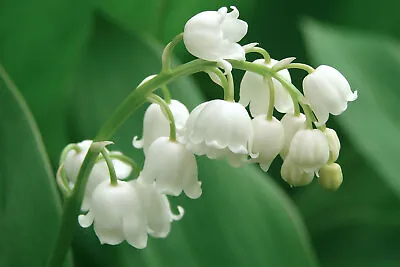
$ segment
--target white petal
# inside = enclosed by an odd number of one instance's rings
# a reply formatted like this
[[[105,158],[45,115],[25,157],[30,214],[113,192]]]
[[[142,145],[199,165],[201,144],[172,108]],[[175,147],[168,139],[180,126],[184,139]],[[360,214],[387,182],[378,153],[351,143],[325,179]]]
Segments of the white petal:
[[[101,243],[102,244],[106,244],[115,245],[119,244],[124,240],[124,236],[121,228],[109,228],[106,226],[95,222],[94,225],[94,230]]]
[[[139,140],[138,141],[138,136],[134,136],[132,143],[134,147],[138,149],[142,149],[144,147],[144,143],[143,139]]]
[[[306,116],[300,112],[299,116],[296,116],[292,114],[286,114],[282,117],[281,122],[284,129],[284,143],[281,151],[280,154],[283,159],[285,159],[287,155],[289,150],[290,144],[294,135],[295,135],[298,130],[307,128],[306,127]]]
[[[236,7],[232,6],[230,7],[234,10],[229,13],[226,16],[224,20],[221,25],[222,30],[224,35],[224,38],[226,38],[231,42],[235,43],[239,41],[246,35],[248,28],[248,26],[246,22],[238,19],[239,13],[239,12]]]
[[[86,228],[92,225],[94,219],[94,215],[93,212],[89,211],[86,215],[79,215],[78,217],[78,221],[81,227]]]
[[[124,216],[122,224],[123,224],[123,228],[124,236],[127,242],[131,245],[139,249],[144,249],[147,245],[147,238],[148,240],[146,225],[143,219],[138,216],[140,214],[130,214],[132,215]]]
[[[175,221],[177,221],[181,219],[184,215],[184,210],[181,206],[177,206],[178,210],[178,214],[177,215],[172,213],[171,214],[171,219]]]
[[[269,166],[274,158],[278,155],[281,150],[283,146],[284,138],[284,130],[283,126],[280,121],[273,117],[271,120],[267,120],[265,115],[259,115],[252,120],[253,130],[254,128],[254,137],[252,149],[252,153],[257,153],[259,154],[258,158],[251,160],[254,162],[259,162],[261,167],[264,171],[268,170]]]
[[[326,164],[329,158],[329,146],[325,136],[320,130],[314,129],[306,129],[304,130],[300,130],[296,133],[291,142],[288,155],[286,160],[288,160],[306,172],[314,172]]]
[[[114,159],[112,160],[116,173],[118,179],[124,179],[128,177],[131,173],[133,169],[131,165],[126,163],[122,161],[117,159]]]

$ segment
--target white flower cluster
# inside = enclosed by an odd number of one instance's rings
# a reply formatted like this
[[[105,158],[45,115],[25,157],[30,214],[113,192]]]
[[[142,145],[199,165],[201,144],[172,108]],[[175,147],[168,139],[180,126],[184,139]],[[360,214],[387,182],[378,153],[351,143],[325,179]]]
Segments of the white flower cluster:
[[[171,210],[169,202],[166,196],[158,191],[153,184],[143,184],[138,182],[142,176],[141,174],[137,180],[122,181],[129,176],[132,170],[131,166],[118,158],[112,159],[118,181],[116,185],[110,184],[110,175],[104,158],[100,158],[95,164],[89,176],[81,208],[83,214],[78,217],[79,224],[83,227],[90,227],[93,223],[95,232],[101,243],[115,245],[120,243],[125,240],[134,247],[139,248],[145,248],[147,244],[147,238],[148,234],[157,238],[163,238],[167,236],[170,230],[170,225],[172,221],[180,219],[183,215],[183,209],[178,206],[179,214],[175,215]],[[76,149],[71,149],[67,154],[62,167],[66,174],[71,188],[73,188],[80,168],[92,142],[87,140],[80,143],[76,144]],[[112,155],[123,155],[119,152],[108,152]]]
[[[258,163],[263,171],[267,171],[278,153],[284,161],[281,168],[281,177],[291,186],[302,186],[310,183],[316,174],[321,185],[327,189],[336,190],[342,182],[342,170],[337,163],[340,147],[340,141],[335,131],[324,126],[330,114],[339,115],[347,109],[347,102],[357,99],[357,92],[352,92],[349,84],[340,72],[330,66],[320,66],[314,70],[308,66],[309,73],[303,80],[303,95],[299,92],[293,94],[290,74],[288,68],[294,58],[279,61],[265,57],[246,64],[269,71],[264,74],[246,71],[240,85],[240,99],[238,103],[232,99],[224,100],[216,99],[202,103],[189,112],[185,105],[176,100],[157,102],[157,98],[147,98],[153,102],[144,115],[142,140],[134,136],[133,147],[143,149],[145,157],[144,166],[137,179],[124,181],[131,173],[133,167],[122,159],[122,153],[107,151],[108,155],[114,155],[111,166],[104,154],[95,164],[89,176],[78,222],[83,228],[92,225],[101,243],[118,244],[125,240],[137,248],[146,248],[148,234],[159,238],[168,236],[172,221],[181,219],[184,210],[178,206],[179,214],[173,215],[167,196],[179,196],[182,192],[190,198],[195,199],[201,197],[202,189],[199,181],[195,155],[200,156],[204,155],[211,159],[227,159],[232,166],[238,167],[251,162]],[[217,11],[208,11],[197,14],[186,23],[183,35],[184,44],[189,52],[200,59],[214,62],[226,72],[217,77],[210,74],[211,78],[223,87],[222,78],[226,79],[228,85],[233,85],[231,70],[234,62],[245,62],[245,53],[258,51],[254,44],[242,46],[237,43],[247,34],[247,23],[238,19],[239,11],[235,8],[229,13],[224,6]],[[68,180],[69,187],[73,188],[84,159],[92,141],[83,141],[68,152],[60,168]],[[279,120],[273,116],[274,109],[285,115]],[[152,80],[154,75],[143,80],[142,85]],[[299,103],[304,113],[300,112]],[[112,178],[113,169],[116,177]]]
[[[310,183],[316,173],[322,186],[328,189],[336,190],[342,182],[342,173],[339,165],[335,162],[338,158],[340,143],[335,130],[324,127],[330,115],[339,115],[347,109],[347,102],[357,99],[357,92],[353,93],[345,77],[337,70],[329,66],[322,65],[311,72],[303,80],[303,95],[300,99],[291,95],[287,85],[291,83],[291,75],[285,67],[295,58],[290,58],[279,61],[268,58],[256,59],[253,63],[267,67],[271,70],[282,69],[276,72],[280,80],[248,71],[244,75],[240,85],[240,104],[221,100],[213,100],[202,104],[195,108],[190,115],[186,127],[185,135],[186,147],[198,155],[206,155],[210,158],[227,158],[233,166],[239,166],[251,157],[251,162],[257,162],[263,170],[267,171],[274,158],[279,154],[284,160],[281,170],[281,177],[292,186],[302,186]],[[229,14],[225,7],[215,11],[208,11],[197,14],[186,23],[184,34],[184,42],[188,51],[195,56],[204,60],[218,62],[227,71],[232,70],[228,59],[245,60],[246,48],[254,48],[254,43],[243,47],[236,43],[247,34],[247,24],[238,19],[239,11],[232,6],[233,11]],[[307,108],[311,109],[317,120],[294,110],[299,101]],[[280,121],[268,113],[271,106],[284,115]],[[244,108],[248,106],[253,119],[251,119]],[[314,122],[318,129],[313,129],[312,122]]]

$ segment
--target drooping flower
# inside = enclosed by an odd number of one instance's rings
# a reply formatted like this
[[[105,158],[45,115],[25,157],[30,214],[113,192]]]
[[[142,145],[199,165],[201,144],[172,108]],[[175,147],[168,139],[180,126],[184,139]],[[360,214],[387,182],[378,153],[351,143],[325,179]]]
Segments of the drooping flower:
[[[282,117],[281,122],[283,126],[284,130],[284,143],[281,151],[280,154],[283,159],[285,159],[289,151],[289,148],[294,135],[300,130],[306,128],[306,116],[301,113],[297,116],[292,114],[286,114]]]
[[[339,188],[343,181],[343,174],[340,165],[336,163],[329,163],[321,168],[319,171],[319,175],[318,180],[320,184],[323,188],[328,190],[335,191]]]
[[[280,121],[273,117],[271,120],[267,120],[266,115],[259,115],[252,120],[252,122],[254,133],[254,137],[251,152],[258,156],[251,161],[258,162],[260,166],[264,171],[268,171],[270,165],[274,158],[278,155],[282,148],[284,139],[284,129]]]
[[[251,113],[253,117],[267,113],[269,106],[269,101],[270,89],[267,81],[262,76],[252,72],[248,71],[244,75],[240,87],[240,98],[239,102],[246,107],[248,104]],[[272,78],[274,89],[274,105],[277,110],[282,113],[293,113],[294,108],[292,99],[288,91],[284,88],[280,82],[273,78]],[[270,67],[273,67],[278,61],[271,59],[270,63],[265,63],[265,59],[258,59],[253,62]],[[290,83],[291,81],[290,72],[286,68],[277,73]]]
[[[162,136],[169,136],[169,132],[170,126],[169,122],[166,116],[158,104],[152,103],[148,108],[145,113],[144,117],[143,128],[143,135],[142,140],[137,140],[137,136],[134,137],[133,142],[133,146],[136,148],[143,148],[144,154],[146,155],[149,147],[153,141]],[[176,100],[171,100],[171,103],[168,105],[173,115],[175,120],[175,124],[178,136],[182,136],[184,129],[186,121],[189,115],[189,112],[185,105],[180,102]]]
[[[329,146],[326,138],[324,134],[320,130],[314,129],[306,129],[297,131],[292,140],[289,148],[289,152],[286,159],[298,167],[306,172],[315,172],[325,164],[328,162],[329,156]]]
[[[294,186],[303,186],[307,185],[311,183],[314,177],[314,172],[312,171],[305,171],[304,169],[300,168],[291,162],[290,159],[285,159],[282,165],[281,170],[281,175],[282,179],[286,181],[289,185]]]
[[[326,137],[328,142],[329,148],[330,153],[329,162],[334,162],[338,159],[340,148],[341,146],[340,141],[335,130],[328,128],[327,128],[323,131]]]
[[[251,120],[246,110],[241,104],[218,99],[203,103],[196,107],[191,113],[186,124],[185,139],[187,148],[192,151],[197,155],[205,155],[212,159],[220,159],[226,157],[233,166],[241,166],[246,160],[252,145],[253,135],[253,129]]]
[[[306,76],[303,81],[303,88],[305,97],[316,116],[320,125],[325,124],[329,117],[329,112],[333,115],[339,115],[347,109],[347,102],[357,100],[357,91],[352,92],[349,84],[345,77],[337,70],[329,66],[321,65],[315,69],[315,71]]]
[[[171,222],[176,221],[181,219],[184,213],[183,207],[178,206],[179,215],[175,215],[171,210],[169,201],[167,197],[159,192],[154,184],[145,184],[141,183],[135,180],[129,182],[135,189],[138,194],[139,194],[140,200],[143,206],[147,221],[147,230],[150,235],[157,238],[163,238],[167,236],[170,231],[171,226]]]
[[[168,137],[159,137],[150,146],[145,160],[143,169],[138,180],[139,182],[144,183],[151,184],[154,182],[160,192],[166,194],[176,196],[180,195],[183,190],[187,196],[194,199],[200,197],[202,192],[201,188],[201,184],[198,180],[197,175],[197,165],[195,157],[192,152],[186,149],[185,145],[175,141],[171,141]]]
[[[141,249],[147,247],[147,218],[139,195],[137,191],[129,182],[119,181],[117,185],[111,185],[109,181],[104,181],[97,186],[93,193],[91,206],[89,212],[85,215],[79,215],[78,219],[79,223],[82,227],[89,227],[93,223],[95,232],[102,244],[106,244],[115,245],[120,243],[125,240],[134,247]]]
[[[85,157],[92,143],[92,140],[86,140],[76,144],[78,145],[79,151],[74,150],[70,150],[67,154],[65,159],[63,163],[63,169],[65,170],[69,183],[72,188],[76,182],[77,177]],[[81,209],[84,210],[88,210],[90,206],[93,191],[100,183],[106,180],[110,179],[109,171],[104,158],[94,165],[90,174],[88,180],[85,190],[84,197]],[[118,179],[123,179],[129,176],[132,171],[132,167],[129,165],[117,159],[112,159],[113,163],[115,167],[116,174]],[[119,152],[112,152],[115,153],[121,153]]]
[[[224,60],[228,59],[245,60],[245,51],[243,47],[237,43],[239,41],[246,35],[248,27],[246,22],[238,19],[239,15],[239,12],[236,7],[231,6],[232,10],[229,14],[227,8],[223,7],[216,11],[204,11],[192,17],[185,25],[183,38],[186,48],[192,55],[205,60],[219,62],[223,64],[226,71],[230,72],[231,67],[229,63]]]

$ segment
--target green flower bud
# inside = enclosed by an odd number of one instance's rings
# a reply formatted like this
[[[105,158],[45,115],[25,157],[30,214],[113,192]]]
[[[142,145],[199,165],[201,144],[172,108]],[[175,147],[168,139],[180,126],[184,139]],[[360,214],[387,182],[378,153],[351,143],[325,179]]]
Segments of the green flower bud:
[[[320,184],[324,189],[328,190],[335,191],[339,188],[342,183],[343,179],[343,176],[341,168],[339,164],[335,163],[329,163],[321,168],[319,171],[319,178],[318,180]]]

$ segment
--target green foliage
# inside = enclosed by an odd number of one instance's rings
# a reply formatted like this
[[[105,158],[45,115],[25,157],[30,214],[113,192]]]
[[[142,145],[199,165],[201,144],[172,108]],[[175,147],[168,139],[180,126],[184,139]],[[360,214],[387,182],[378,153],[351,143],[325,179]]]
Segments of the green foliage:
[[[355,104],[350,106],[348,110],[342,115],[338,121],[347,135],[357,148],[370,163],[372,168],[376,170],[389,185],[400,194],[400,182],[398,170],[398,156],[400,152],[400,143],[396,141],[400,135],[400,121],[396,113],[400,96],[398,89],[398,77],[400,77],[400,45],[394,40],[377,35],[360,34],[349,31],[341,31],[322,26],[308,21],[305,25],[304,30],[308,46],[313,59],[317,62],[331,65],[339,69],[348,79],[354,90],[359,90],[360,97]]]
[[[249,31],[242,44],[257,41],[277,59],[294,56],[307,63],[307,56],[315,63],[332,65],[343,73],[360,96],[344,114],[330,122],[337,127],[343,146],[339,160],[344,172],[344,185],[335,193],[324,192],[316,183],[307,188],[291,189],[284,187],[293,198],[294,204],[275,182],[280,181],[278,164],[273,164],[270,177],[249,166],[243,169],[233,169],[225,163],[199,158],[200,178],[203,182],[204,194],[198,201],[181,197],[172,199],[172,206],[181,205],[187,210],[182,220],[173,224],[169,238],[160,240],[151,238],[147,250],[137,250],[125,244],[118,246],[101,246],[92,229],[79,228],[73,246],[76,266],[317,266],[314,249],[322,266],[375,266],[390,267],[399,265],[400,211],[400,181],[397,168],[400,149],[400,121],[397,110],[399,98],[400,61],[398,1],[385,0],[378,3],[358,0],[318,1],[297,1],[251,0],[247,1],[119,0],[80,1],[76,0],[35,1],[3,0],[0,4],[0,61],[18,86],[21,93],[8,81],[4,72],[0,72],[0,225],[1,229],[0,266],[43,266],[55,238],[60,217],[60,199],[55,188],[54,171],[50,166],[46,149],[53,164],[57,163],[62,147],[68,143],[92,138],[110,114],[140,81],[160,70],[160,50],[172,37],[181,32],[187,19],[198,12],[234,5],[240,9],[240,17],[249,23]],[[191,109],[206,98],[222,97],[221,89],[211,83],[206,75],[201,74],[172,83],[172,96],[182,101]],[[131,146],[132,135],[141,135],[144,106],[117,132],[113,149],[121,150],[143,164],[143,154]],[[192,58],[180,44],[175,54],[184,61]],[[299,24],[304,15],[322,21],[324,25],[311,21]],[[294,81],[301,83],[302,74],[293,72]],[[329,24],[338,24],[344,28],[330,28]],[[240,76],[235,74],[237,85]]]
[[[89,34],[91,19],[91,6],[84,1],[76,0],[57,0],[53,1],[41,0],[37,1],[5,0],[0,2],[0,61],[18,85],[26,100],[33,112],[43,135],[45,144],[50,154],[52,159],[57,157],[62,149],[67,143],[65,116],[66,103],[64,99],[68,94],[68,90],[73,80],[83,46]]]
[[[399,95],[397,88],[400,72],[399,47],[395,40],[381,36],[335,29],[308,20],[304,25],[304,31],[310,55],[317,64],[328,64],[340,69],[348,79],[354,90],[359,90],[359,99],[350,105],[347,111],[336,119],[348,140],[342,137],[342,149],[339,161],[343,167],[344,183],[341,189],[335,194],[327,194],[314,187],[294,196],[307,222],[308,227],[323,266],[397,266],[400,260],[397,252],[400,248],[397,241],[400,236],[400,208],[399,197],[400,181],[398,173],[398,155],[400,151],[398,139],[400,122],[394,112]]]
[[[136,261],[138,265],[153,266],[165,266],[166,262],[173,266],[289,266],[297,264],[304,266],[316,266],[314,256],[308,242],[308,238],[302,223],[292,203],[272,181],[266,178],[252,166],[242,169],[234,169],[223,162],[217,162],[201,158],[199,162],[199,176],[203,183],[204,195],[198,200],[190,200],[184,197],[172,200],[174,204],[182,205],[186,210],[184,218],[178,223],[174,223],[170,234],[166,240],[151,239],[148,247],[142,252],[126,245],[116,250],[107,250],[111,254],[117,253],[119,266],[129,266]],[[75,114],[78,140],[89,137],[97,130],[104,119],[132,89],[132,85],[136,85],[147,75],[157,72],[160,67],[159,52],[148,45],[151,41],[144,42],[99,18],[94,36],[89,45],[87,55],[84,59],[77,85],[74,92]],[[143,157],[142,152],[132,148],[131,143],[133,135],[141,135],[143,109],[120,129],[115,137],[116,143],[115,148],[137,159]],[[185,79],[170,86],[173,97],[181,100],[191,107],[205,100],[191,79]],[[83,259],[87,253],[104,253],[101,248],[96,252],[86,248],[77,242],[76,251]],[[291,251],[291,257],[280,257],[283,250]],[[103,107],[98,113],[92,113],[97,107]],[[90,103],[86,102],[89,96],[93,96]],[[103,266],[108,266],[106,261]]]
[[[54,177],[39,131],[31,113],[21,95],[0,65],[0,144],[2,156],[0,162],[0,227],[2,231],[2,240],[0,248],[0,266],[22,266],[43,267],[57,234],[60,218],[60,204],[56,190]]]

